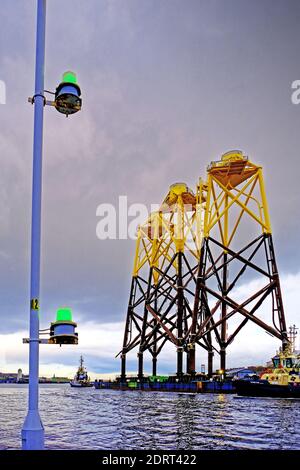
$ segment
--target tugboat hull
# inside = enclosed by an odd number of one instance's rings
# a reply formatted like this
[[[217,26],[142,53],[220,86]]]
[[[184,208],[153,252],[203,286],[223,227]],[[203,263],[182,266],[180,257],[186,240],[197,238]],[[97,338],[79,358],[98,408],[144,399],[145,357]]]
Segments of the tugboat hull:
[[[93,385],[93,384],[89,382],[87,383],[80,383],[70,382],[70,386],[76,388],[88,387],[92,387]]]
[[[267,380],[247,381],[239,380],[235,382],[237,394],[240,396],[258,397],[289,398],[300,398],[300,386],[296,385],[284,385],[270,384]]]

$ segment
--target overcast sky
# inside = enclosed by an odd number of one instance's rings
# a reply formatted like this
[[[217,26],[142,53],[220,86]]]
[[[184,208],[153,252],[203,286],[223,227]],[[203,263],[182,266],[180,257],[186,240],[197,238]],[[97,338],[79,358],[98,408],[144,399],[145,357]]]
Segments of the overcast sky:
[[[69,349],[43,346],[41,354],[41,371],[46,374],[72,372],[77,364],[77,356],[83,353],[91,374],[119,371],[119,361],[113,358],[121,346],[135,245],[133,240],[101,241],[96,238],[96,208],[101,203],[117,203],[119,195],[128,195],[128,202],[160,203],[174,181],[184,181],[193,188],[199,176],[204,175],[207,164],[229,149],[240,148],[255,162],[264,167],[277,259],[285,289],[287,324],[298,321],[300,269],[299,230],[299,144],[300,106],[291,103],[291,83],[300,78],[300,3],[296,0],[129,0],[48,0],[47,16],[45,88],[54,91],[64,71],[70,69],[77,72],[83,99],[82,112],[67,119],[50,108],[45,109],[41,302],[41,326],[45,329],[54,318],[57,307],[67,305],[73,308],[74,319],[79,322],[80,346]],[[26,99],[33,94],[34,78],[36,2],[32,0],[1,0],[0,59],[0,79],[6,83],[6,105],[0,105],[0,306],[0,370],[27,369],[27,347],[20,343],[28,327],[33,108]],[[267,361],[279,343],[255,330],[242,351],[237,342],[231,349],[229,365]],[[161,371],[173,371],[167,356]]]

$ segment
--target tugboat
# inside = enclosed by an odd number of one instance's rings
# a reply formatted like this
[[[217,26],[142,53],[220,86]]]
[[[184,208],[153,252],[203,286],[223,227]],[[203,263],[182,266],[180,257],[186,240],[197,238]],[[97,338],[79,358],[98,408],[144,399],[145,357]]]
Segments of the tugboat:
[[[272,359],[273,367],[267,370],[261,375],[259,379],[253,380],[239,380],[235,381],[235,385],[238,396],[262,397],[300,398],[300,354],[295,352],[295,344],[296,330],[295,326],[290,329],[290,337],[294,339],[289,342],[285,350],[280,349]]]
[[[70,380],[70,386],[79,388],[80,387],[91,387],[94,385],[90,382],[90,378],[88,376],[86,368],[83,365],[84,361],[82,356],[80,356],[80,364],[76,374],[71,382]]]

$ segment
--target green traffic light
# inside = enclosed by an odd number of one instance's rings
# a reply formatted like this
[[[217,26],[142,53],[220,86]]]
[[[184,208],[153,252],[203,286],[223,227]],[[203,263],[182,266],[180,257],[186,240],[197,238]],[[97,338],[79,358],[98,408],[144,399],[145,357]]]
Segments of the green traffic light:
[[[62,82],[72,83],[77,84],[77,78],[75,73],[71,71],[67,71],[63,74],[62,78]]]
[[[72,312],[70,308],[61,308],[57,310],[56,318],[56,322],[63,321],[71,321],[72,323]]]

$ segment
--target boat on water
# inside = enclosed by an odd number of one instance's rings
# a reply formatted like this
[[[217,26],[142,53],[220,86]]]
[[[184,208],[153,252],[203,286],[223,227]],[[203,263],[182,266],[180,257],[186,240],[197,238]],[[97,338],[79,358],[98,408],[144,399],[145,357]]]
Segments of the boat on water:
[[[84,364],[84,361],[82,356],[80,356],[80,363],[77,371],[72,381],[70,381],[70,386],[79,388],[80,387],[92,387],[93,385],[91,382],[86,369],[83,364]]]
[[[300,398],[300,385],[295,383],[286,385],[272,384],[266,380],[249,381],[241,380],[235,383],[238,396],[251,397],[260,397],[283,398]]]
[[[285,350],[280,349],[272,359],[273,366],[262,373],[258,379],[238,380],[235,381],[235,385],[238,396],[261,397],[300,398],[300,354],[296,352],[292,341],[290,342]]]

